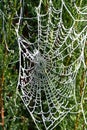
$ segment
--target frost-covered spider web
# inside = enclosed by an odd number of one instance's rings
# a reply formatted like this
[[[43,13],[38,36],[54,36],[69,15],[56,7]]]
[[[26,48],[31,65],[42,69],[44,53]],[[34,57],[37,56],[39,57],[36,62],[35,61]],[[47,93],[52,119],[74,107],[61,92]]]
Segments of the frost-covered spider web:
[[[42,8],[42,0],[40,0],[39,6],[36,8],[37,16],[33,18],[27,18],[23,17],[23,12],[24,8],[21,7],[19,20],[18,25],[16,28],[17,38],[18,36],[19,54],[20,58],[19,59],[20,63],[19,70],[19,75],[18,86],[19,94],[33,119],[38,129],[40,129],[40,125],[44,124],[42,129],[51,130],[55,128],[67,115],[69,113],[73,114],[83,112],[84,121],[87,125],[86,114],[83,104],[87,101],[87,92],[85,95],[86,85],[87,85],[86,80],[87,73],[86,71],[86,67],[85,50],[87,43],[86,44],[87,34],[87,6],[83,7],[78,7],[75,2],[73,6],[73,11],[71,11],[64,0],[60,0],[57,8],[53,4],[52,0],[49,0],[47,10],[44,14]],[[79,89],[80,88],[77,84],[77,79],[80,72],[80,69],[84,70],[84,79],[82,87],[80,94],[79,95]],[[20,30],[23,20],[26,28],[24,35],[20,35]],[[37,20],[34,31],[30,24],[32,20]],[[69,21],[67,21],[67,17],[69,17]],[[78,99],[78,94],[80,99]],[[76,15],[73,14],[76,13]]]

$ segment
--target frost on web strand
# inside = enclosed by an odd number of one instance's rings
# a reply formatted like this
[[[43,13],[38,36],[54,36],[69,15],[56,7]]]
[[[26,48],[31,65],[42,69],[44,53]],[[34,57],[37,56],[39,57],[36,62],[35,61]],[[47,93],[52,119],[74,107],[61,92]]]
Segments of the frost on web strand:
[[[68,113],[73,114],[81,112],[83,116],[85,122],[87,125],[86,114],[83,102],[87,100],[85,93],[87,83],[86,82],[86,64],[84,54],[85,56],[85,51],[87,32],[87,24],[86,26],[87,18],[86,20],[87,12],[87,6],[80,8],[74,3],[73,9],[76,13],[75,17],[73,11],[71,12],[64,0],[61,0],[59,5],[58,5],[57,9],[53,6],[52,0],[49,0],[47,12],[43,13],[42,8],[42,0],[40,0],[39,6],[36,9],[37,17],[32,18],[28,18],[22,17],[23,11],[21,6],[19,21],[16,30],[18,40],[19,50],[19,59],[20,63],[19,70],[19,75],[18,86],[19,94],[29,112],[33,119],[38,129],[40,129],[40,124],[43,124],[43,129],[50,130],[54,129],[67,115]],[[81,92],[76,92],[78,91],[77,80],[79,73],[80,69],[84,70],[84,84]],[[27,28],[27,37],[24,32],[24,34],[20,35],[19,31],[21,27],[21,21],[25,23],[25,27]],[[30,26],[32,20],[36,21],[36,29],[32,29],[34,28]],[[81,25],[83,25],[79,30],[77,25]],[[67,20],[67,16],[70,21],[70,25]],[[66,16],[63,14],[66,13]],[[78,95],[80,98],[78,99]]]

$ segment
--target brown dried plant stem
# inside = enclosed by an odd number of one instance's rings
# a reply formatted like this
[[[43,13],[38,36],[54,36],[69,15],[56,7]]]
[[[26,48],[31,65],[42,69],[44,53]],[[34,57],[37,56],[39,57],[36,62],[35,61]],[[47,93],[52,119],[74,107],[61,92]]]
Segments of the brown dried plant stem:
[[[4,109],[3,96],[2,98],[3,94],[3,88],[4,80],[4,76],[3,73],[0,79],[0,116],[2,120],[2,122],[0,124],[3,128],[4,130]]]
[[[5,51],[3,59],[4,59],[3,62],[3,67],[1,76],[0,81],[0,116],[1,114],[0,118],[1,116],[1,121],[0,125],[2,126],[3,130],[5,130],[4,125],[5,125],[4,118],[4,102],[3,98],[4,94],[3,92],[4,86],[5,76],[4,75],[5,69],[5,65],[4,67],[7,56],[7,49],[5,49]],[[6,48],[6,47],[5,46],[5,48]]]

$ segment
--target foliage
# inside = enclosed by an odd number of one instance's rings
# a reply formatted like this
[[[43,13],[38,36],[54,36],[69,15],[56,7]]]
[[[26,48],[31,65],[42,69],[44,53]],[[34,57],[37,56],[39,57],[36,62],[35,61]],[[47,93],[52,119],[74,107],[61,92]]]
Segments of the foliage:
[[[0,83],[2,83],[0,86],[1,87],[3,88],[2,94],[4,102],[5,120],[5,123],[4,128],[7,130],[36,130],[36,127],[31,118],[31,117],[23,104],[23,103],[20,98],[17,94],[17,90],[16,90],[18,78],[19,68],[19,53],[17,41],[17,37],[15,32],[15,28],[13,27],[16,27],[18,22],[18,18],[16,16],[17,12],[20,13],[20,11],[21,5],[19,0],[13,0],[15,1],[9,0],[10,1],[5,0],[1,0],[0,3],[0,49]],[[79,114],[75,115],[67,115],[67,117],[53,130],[86,130],[87,128],[87,127],[84,123],[83,116],[82,114]],[[39,0],[35,1],[36,0],[26,0],[24,3],[24,16],[28,17],[32,17],[32,16],[36,17],[36,14],[35,7],[37,7],[39,3]],[[82,82],[84,79],[83,72],[84,74],[83,68],[83,66],[79,71],[79,73],[77,79],[77,83],[76,83],[78,88],[76,94],[77,92],[77,97],[78,101],[80,101],[82,88]],[[63,20],[66,27],[68,27],[72,25],[72,21],[69,16],[69,15],[65,9],[64,10]],[[73,9],[74,4],[73,4],[72,0],[65,0],[67,5],[67,6],[75,17],[79,17],[78,16],[75,12],[77,10]],[[20,32],[22,36],[22,33],[26,38],[28,33],[26,29],[25,31],[26,25],[26,19],[24,23],[21,23],[21,27],[23,30],[22,32],[20,28]],[[42,7],[42,13],[46,12],[48,7],[48,0],[43,0]],[[80,24],[76,24],[77,32],[80,32],[81,28],[86,25],[84,24],[86,23],[82,23]],[[57,0],[53,0],[54,5],[57,9],[60,6],[61,2]],[[84,0],[82,0],[82,3],[77,0],[76,1],[77,5],[82,7],[86,4],[87,4]],[[35,31],[35,28],[37,28],[33,25],[36,25],[37,21],[35,21],[30,23],[33,27],[33,31]],[[85,49],[85,56],[86,66],[87,64],[87,46]],[[68,61],[68,57],[64,60],[65,64],[69,64],[69,62],[72,62],[72,60],[68,62],[66,63],[66,61]],[[36,37],[36,33],[38,32],[34,32],[33,37],[34,38],[30,40],[33,41]],[[76,58],[78,54],[79,53],[77,49],[77,52],[74,54]],[[86,105],[84,103],[84,109],[86,109]],[[40,123],[41,129],[42,130],[43,130],[42,126]],[[87,95],[87,88],[86,91],[86,97]],[[1,81],[4,80],[3,83]]]

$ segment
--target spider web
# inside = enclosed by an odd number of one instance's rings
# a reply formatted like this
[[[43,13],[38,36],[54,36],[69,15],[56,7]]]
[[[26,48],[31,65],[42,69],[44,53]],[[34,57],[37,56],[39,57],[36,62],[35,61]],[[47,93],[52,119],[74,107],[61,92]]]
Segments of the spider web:
[[[74,9],[77,15],[75,16],[71,12],[64,0],[61,0],[60,4],[57,9],[54,6],[52,0],[49,0],[47,12],[43,13],[42,10],[42,0],[40,0],[39,6],[36,9],[37,17],[28,18],[22,17],[23,13],[23,6],[21,7],[19,20],[18,25],[15,30],[16,30],[18,40],[19,50],[19,54],[20,58],[19,59],[20,63],[19,67],[18,92],[25,105],[33,119],[38,129],[40,129],[40,124],[43,125],[43,129],[50,130],[54,129],[67,115],[69,113],[73,114],[83,112],[84,121],[87,125],[86,114],[84,107],[83,102],[84,100],[84,103],[87,99],[85,92],[87,83],[86,82],[86,64],[84,55],[85,55],[86,40],[87,34],[86,30],[87,28],[86,21],[87,23],[86,15],[87,17],[87,6],[83,7],[78,7],[74,2]],[[81,67],[84,71],[84,83],[82,91],[80,95],[80,102],[77,98],[77,94],[76,91],[78,90],[77,85],[77,80],[79,73]],[[26,31],[27,37],[24,35],[20,35],[21,21],[26,23],[27,33]],[[66,16],[63,15],[66,11],[71,23],[67,26]],[[37,20],[36,28],[31,27],[32,20]],[[81,25],[85,25],[79,30],[76,27],[77,24]],[[22,1],[19,2],[22,3]]]

